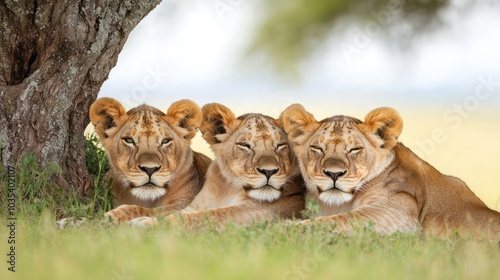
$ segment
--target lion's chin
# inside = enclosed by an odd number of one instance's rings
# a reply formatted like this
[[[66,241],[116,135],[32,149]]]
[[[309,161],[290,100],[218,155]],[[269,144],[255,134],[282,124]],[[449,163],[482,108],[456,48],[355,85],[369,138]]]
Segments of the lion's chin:
[[[330,189],[330,190],[322,192],[320,192],[319,197],[320,200],[324,203],[330,206],[340,206],[349,202],[353,199],[353,195],[351,193],[347,193],[342,191],[338,189]]]
[[[131,189],[131,194],[141,200],[148,201],[156,200],[157,199],[165,195],[166,193],[166,189],[164,188],[151,185],[136,187]]]
[[[271,202],[277,200],[281,195],[281,191],[278,190],[270,186],[265,186],[255,189],[246,189],[248,196],[260,202]]]

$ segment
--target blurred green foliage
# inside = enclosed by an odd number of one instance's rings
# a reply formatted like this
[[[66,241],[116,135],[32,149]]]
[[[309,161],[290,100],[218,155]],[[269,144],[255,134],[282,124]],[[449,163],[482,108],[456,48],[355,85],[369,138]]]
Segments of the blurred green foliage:
[[[335,31],[347,31],[355,25],[359,25],[362,32],[378,32],[390,37],[390,39],[403,41],[414,36],[433,29],[442,24],[442,14],[450,5],[450,0],[358,0],[354,1],[344,0],[327,1],[323,0],[273,0],[263,2],[264,15],[251,44],[248,51],[250,55],[262,55],[270,60],[274,67],[281,72],[288,73],[296,71],[298,63],[320,46]],[[339,47],[343,42],[338,42]]]

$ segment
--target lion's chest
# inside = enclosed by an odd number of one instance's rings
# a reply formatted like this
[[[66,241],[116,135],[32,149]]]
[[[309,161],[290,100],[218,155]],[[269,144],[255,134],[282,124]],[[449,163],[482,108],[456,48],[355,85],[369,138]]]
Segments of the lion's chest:
[[[319,206],[320,210],[319,216],[326,216],[335,215],[339,214],[346,213],[354,209],[354,205],[353,205],[352,201],[348,203],[347,203],[337,206],[332,206],[319,202]]]

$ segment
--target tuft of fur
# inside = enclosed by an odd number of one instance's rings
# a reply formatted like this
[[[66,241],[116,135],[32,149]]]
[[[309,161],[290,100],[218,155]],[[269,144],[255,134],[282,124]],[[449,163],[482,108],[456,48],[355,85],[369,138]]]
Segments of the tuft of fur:
[[[401,135],[403,127],[403,121],[399,113],[395,109],[387,107],[382,107],[369,112],[365,118],[365,124],[368,130],[372,133],[376,133],[385,143],[384,147],[387,149],[392,149],[396,145],[398,141],[398,137]]]
[[[281,113],[279,120],[282,124],[285,131],[289,136],[292,141],[296,144],[300,144],[302,142],[300,140],[304,138],[303,136],[317,129],[318,125],[317,121],[311,113],[307,112],[303,106],[299,104],[292,104]]]
[[[227,131],[233,124],[236,120],[234,113],[228,108],[223,105],[216,103],[209,103],[211,104],[204,105],[201,110],[202,110],[203,120],[200,129],[204,138],[210,145],[222,142],[220,141],[219,136],[227,133]]]
[[[196,132],[200,125],[202,120],[202,116],[200,108],[197,104],[190,100],[185,99],[176,102],[171,105],[167,111],[165,118],[164,116],[165,121],[172,125],[174,127],[178,127],[183,129],[186,131],[184,137],[187,139],[191,139],[195,136]]]
[[[99,99],[91,105],[89,113],[90,120],[95,127],[95,130],[100,139],[104,139],[110,136],[105,132],[119,125],[125,119],[123,118],[126,114],[126,109],[116,100],[112,98],[105,97]]]

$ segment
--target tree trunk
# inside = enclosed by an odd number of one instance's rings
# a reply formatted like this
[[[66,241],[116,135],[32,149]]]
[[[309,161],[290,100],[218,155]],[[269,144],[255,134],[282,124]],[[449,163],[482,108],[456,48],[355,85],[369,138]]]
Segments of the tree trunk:
[[[130,32],[161,0],[146,1],[134,0],[67,0],[47,1],[25,0],[1,0],[0,6],[0,159],[4,165],[14,163],[28,153],[33,153],[43,166],[52,163],[59,163],[64,173],[54,179],[54,183],[64,188],[76,188],[82,195],[92,190],[92,180],[87,171],[85,161],[85,145],[83,132],[89,121],[88,112],[90,105],[96,98],[101,86],[116,63],[119,54]]]

